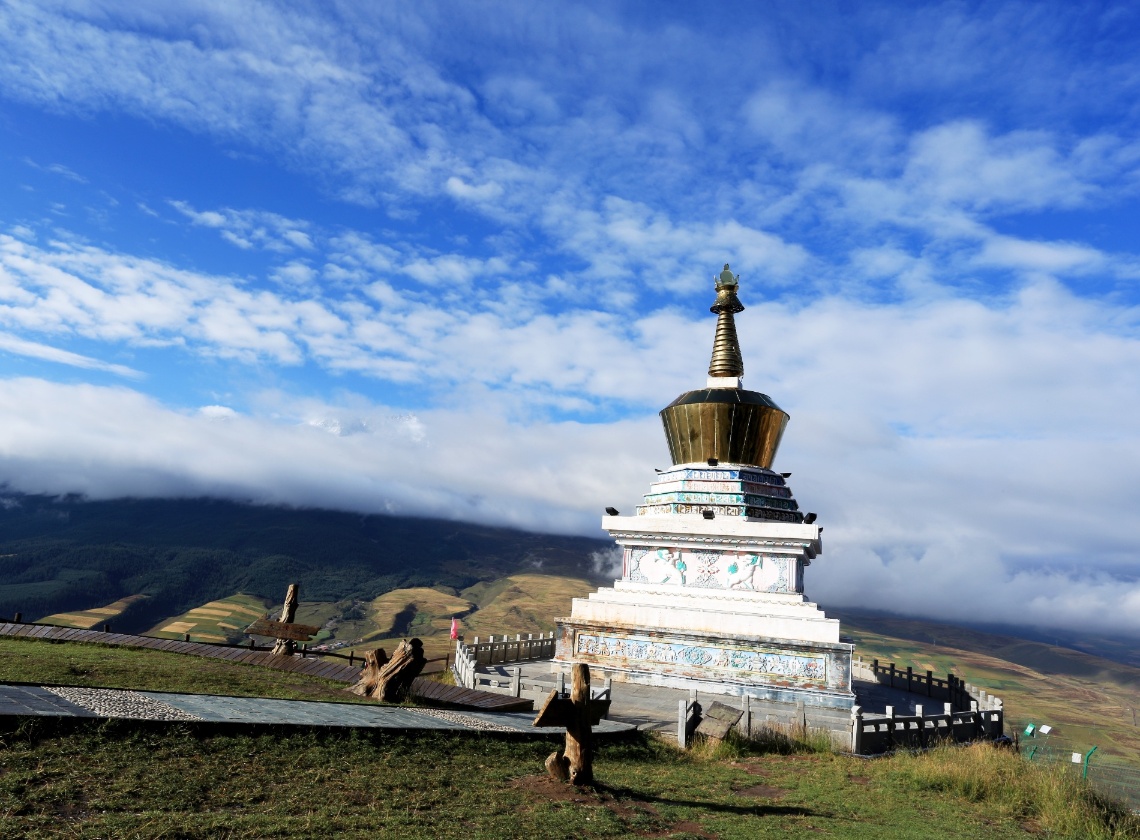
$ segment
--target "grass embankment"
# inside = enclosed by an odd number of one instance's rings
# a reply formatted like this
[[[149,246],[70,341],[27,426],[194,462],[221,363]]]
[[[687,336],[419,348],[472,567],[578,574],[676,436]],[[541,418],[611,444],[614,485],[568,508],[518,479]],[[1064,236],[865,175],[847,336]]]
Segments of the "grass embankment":
[[[0,638],[0,682],[14,682],[186,693],[354,702],[361,699],[344,690],[345,684],[296,674],[219,660],[154,651],[75,643],[58,643],[20,638]]]
[[[760,754],[738,747],[705,755],[687,755],[649,737],[601,746],[596,764],[598,790],[579,791],[544,777],[541,766],[551,744],[473,736],[379,733],[294,733],[283,735],[223,735],[179,725],[164,733],[141,731],[122,723],[83,725],[62,736],[40,721],[0,736],[0,837],[405,837],[458,838],[569,837],[844,838],[886,840],[983,838],[1001,840],[1038,834],[1058,838],[1140,838],[1135,819],[1102,804],[1075,780],[1049,777],[1011,753],[984,746],[871,762],[830,754]]]

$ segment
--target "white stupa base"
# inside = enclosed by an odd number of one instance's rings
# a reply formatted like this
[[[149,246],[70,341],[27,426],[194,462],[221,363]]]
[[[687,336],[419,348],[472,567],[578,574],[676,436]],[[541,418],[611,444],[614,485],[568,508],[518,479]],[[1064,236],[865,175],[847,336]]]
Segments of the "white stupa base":
[[[716,505],[753,504],[749,492],[784,487],[778,474],[732,465],[683,465],[660,477],[649,499],[676,492],[669,504],[695,506],[695,515],[608,516],[602,524],[624,551],[622,580],[573,601],[571,616],[559,621],[555,668],[566,668],[573,662],[586,662],[618,680],[756,698],[774,702],[848,710],[855,704],[851,684],[852,644],[840,642],[840,625],[802,595],[803,569],[822,548],[818,525],[716,514]],[[701,511],[714,510],[708,518]]]
[[[564,619],[559,621],[555,668],[565,668],[574,662],[585,662],[615,680],[726,695],[744,696],[774,702],[850,710],[855,700],[851,687],[851,659],[854,646],[847,643],[810,642],[760,636],[656,629]]]

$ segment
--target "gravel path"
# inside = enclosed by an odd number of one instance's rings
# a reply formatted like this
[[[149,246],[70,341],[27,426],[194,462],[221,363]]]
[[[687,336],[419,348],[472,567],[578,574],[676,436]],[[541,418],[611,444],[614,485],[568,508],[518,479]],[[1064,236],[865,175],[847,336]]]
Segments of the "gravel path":
[[[453,711],[416,708],[414,712],[452,723],[459,724],[480,730],[503,732],[520,732],[518,728],[503,725]]]
[[[74,687],[45,687],[45,689],[69,702],[89,710],[100,716],[165,721],[200,721],[202,718],[130,690],[78,688]]]

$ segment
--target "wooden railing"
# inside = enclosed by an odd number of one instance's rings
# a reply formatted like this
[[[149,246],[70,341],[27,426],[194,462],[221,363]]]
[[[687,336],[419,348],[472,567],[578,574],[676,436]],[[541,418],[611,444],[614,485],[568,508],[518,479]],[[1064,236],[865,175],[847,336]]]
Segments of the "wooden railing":
[[[351,666],[362,668],[364,664],[364,656],[352,650],[347,654],[309,648],[306,643],[298,645],[293,655],[303,658],[327,659],[332,658],[344,660]],[[257,645],[253,639],[239,643],[204,641],[194,640],[191,633],[183,633],[183,641],[218,648],[237,648],[257,652],[266,652],[274,650],[274,645]],[[8,623],[42,627],[54,627],[67,630],[80,630],[87,629],[97,632],[111,632],[109,623],[104,624],[101,631],[97,628],[77,628],[66,625],[60,625],[43,622],[25,622],[21,620],[21,613],[16,613],[12,620],[0,617],[0,624]],[[451,656],[450,651],[445,657],[426,659],[424,673],[434,673],[437,669],[427,667],[436,663],[443,663],[440,669],[445,671],[451,666]],[[162,640],[166,637],[140,636],[141,638]]]

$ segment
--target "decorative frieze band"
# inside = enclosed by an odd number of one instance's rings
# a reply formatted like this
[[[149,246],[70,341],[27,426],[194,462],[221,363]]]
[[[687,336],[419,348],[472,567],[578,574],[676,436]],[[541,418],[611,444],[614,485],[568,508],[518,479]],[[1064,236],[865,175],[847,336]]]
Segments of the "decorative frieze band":
[[[757,646],[739,646],[658,638],[640,634],[606,633],[577,631],[575,642],[575,658],[609,664],[618,667],[643,668],[647,665],[663,667],[670,673],[681,674],[696,668],[705,680],[716,673],[731,679],[760,681],[788,686],[823,688],[826,684],[826,655],[804,653]]]

